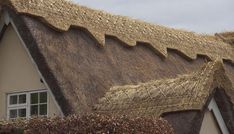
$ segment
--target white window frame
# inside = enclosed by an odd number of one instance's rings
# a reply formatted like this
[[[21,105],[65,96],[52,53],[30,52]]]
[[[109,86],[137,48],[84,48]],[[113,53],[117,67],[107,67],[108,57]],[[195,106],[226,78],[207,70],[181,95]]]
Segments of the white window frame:
[[[43,115],[47,117],[48,117],[49,109],[49,93],[47,89],[39,89],[41,90],[27,91],[22,92],[8,93],[7,96],[7,118],[8,120],[12,119],[10,117],[10,110],[17,109],[17,113],[18,111],[18,109],[25,108],[26,108],[26,119],[27,119],[31,118],[30,113],[31,109],[31,99],[30,95],[34,93],[38,93],[45,92],[47,93],[47,102],[45,103],[39,103],[38,101],[38,104],[32,104],[33,105],[37,105],[39,106],[41,104],[47,104],[47,111],[46,115]],[[26,103],[22,104],[18,104],[10,105],[10,96],[18,95],[18,96],[24,94],[26,94]],[[37,109],[39,110],[39,108]],[[39,115],[39,111],[38,112]]]
[[[222,116],[220,111],[218,107],[214,98],[213,97],[208,106],[209,111],[211,111],[215,117],[216,120],[222,133],[223,134],[229,134],[229,132],[225,123]]]
[[[17,111],[17,116],[18,114],[18,109],[20,109],[25,108],[26,110],[26,119],[28,117],[27,112],[28,114],[27,109],[27,94],[24,92],[19,92],[21,93],[16,93],[8,94],[7,97],[7,119],[10,119],[10,110],[14,110],[15,108]],[[10,105],[10,97],[13,96],[17,95],[18,96],[23,94],[26,94],[26,103],[22,104],[16,104]],[[17,96],[17,100],[18,102],[18,98]]]

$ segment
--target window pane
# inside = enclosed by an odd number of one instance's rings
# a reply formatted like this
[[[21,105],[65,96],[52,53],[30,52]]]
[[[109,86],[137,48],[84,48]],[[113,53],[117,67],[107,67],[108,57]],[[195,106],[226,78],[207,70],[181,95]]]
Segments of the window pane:
[[[16,118],[17,116],[17,109],[13,109],[15,110],[10,110],[10,112],[9,115],[10,113],[9,117],[12,118]]]
[[[21,117],[26,117],[26,109],[18,109],[18,116]]]
[[[40,95],[40,103],[46,103],[47,101],[47,92],[41,92]]]
[[[32,93],[31,96],[31,104],[38,104],[38,93]]]
[[[47,115],[47,104],[43,104],[41,105],[40,106],[40,115]]]
[[[31,105],[31,110],[30,114],[31,116],[34,115],[38,115],[38,105],[33,105],[32,107]]]
[[[19,95],[19,104],[23,104],[26,103],[26,94],[21,94],[23,95]]]
[[[10,105],[17,104],[17,95],[12,95],[14,96],[10,96]]]

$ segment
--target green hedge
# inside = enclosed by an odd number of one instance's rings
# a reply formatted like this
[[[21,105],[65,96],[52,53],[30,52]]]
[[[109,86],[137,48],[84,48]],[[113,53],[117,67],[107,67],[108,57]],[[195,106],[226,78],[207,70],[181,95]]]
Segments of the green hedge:
[[[168,123],[168,122],[161,118],[159,119],[136,118],[129,118],[125,116],[114,117],[103,115],[92,114],[84,116],[73,115],[62,118],[61,117],[51,118],[33,118],[29,120],[17,120],[13,122],[1,121],[0,124],[0,133],[15,133],[38,134],[68,134],[68,133],[72,134],[74,133],[79,134],[88,133],[92,134],[95,133],[100,134],[125,133],[129,133],[133,134],[138,133],[163,134],[173,134],[173,129]]]

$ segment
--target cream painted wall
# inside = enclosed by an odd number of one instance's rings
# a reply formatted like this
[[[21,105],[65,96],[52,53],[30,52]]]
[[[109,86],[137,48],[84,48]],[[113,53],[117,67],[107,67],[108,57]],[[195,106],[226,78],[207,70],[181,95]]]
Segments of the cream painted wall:
[[[7,93],[24,92],[31,91],[41,89],[45,89],[45,85],[44,84],[40,82],[40,76],[23,45],[22,45],[20,40],[17,34],[11,25],[9,25],[4,34],[0,42],[0,119],[6,119],[7,111],[6,107],[7,107],[6,103],[7,103]],[[49,105],[48,114],[50,116],[58,115],[62,115],[62,114],[57,107],[50,93],[51,92],[47,92],[49,93],[48,107]]]
[[[214,116],[211,111],[207,111],[204,116],[204,117],[201,128],[200,133],[201,134],[221,134],[220,130],[219,129],[219,128]]]

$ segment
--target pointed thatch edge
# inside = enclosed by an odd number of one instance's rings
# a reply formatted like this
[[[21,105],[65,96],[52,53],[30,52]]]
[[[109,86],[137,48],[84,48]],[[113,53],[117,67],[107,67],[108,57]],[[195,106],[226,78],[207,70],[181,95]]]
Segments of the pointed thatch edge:
[[[24,14],[32,16],[35,16],[56,30],[63,31],[67,31],[71,27],[80,27],[84,28],[89,31],[99,44],[103,47],[105,44],[105,35],[114,36],[125,43],[126,45],[133,46],[137,45],[137,42],[144,42],[152,46],[153,50],[158,53],[159,52],[162,57],[165,58],[167,57],[168,49],[174,49],[178,51],[190,59],[196,59],[200,55],[204,55],[208,57],[213,60],[217,58],[225,60],[231,60],[234,64],[234,53],[233,55],[234,48],[227,44],[222,41],[211,38],[193,33],[155,25],[138,20],[130,19],[127,17],[115,15],[112,15],[103,11],[95,10],[66,1],[61,0],[53,1],[47,1],[51,4],[48,8],[45,4],[46,2],[39,3],[34,1],[28,2],[24,0],[21,0],[19,5],[19,0],[4,0],[3,5],[10,7],[20,14]],[[81,17],[89,18],[87,19],[93,18],[84,24],[79,23],[78,19],[83,22],[88,21]],[[61,9],[54,5],[58,3],[60,7],[68,6],[67,8]],[[123,22],[115,23],[114,19],[118,19]],[[109,26],[107,31],[105,27],[101,28],[101,25]],[[136,25],[139,30],[135,30],[131,25],[135,26]],[[99,20],[100,17],[107,21],[107,22]],[[170,36],[174,36],[172,40],[167,38],[172,37]],[[49,11],[41,11],[44,8]],[[80,16],[77,16],[79,10]],[[52,13],[54,17],[50,18]],[[162,30],[161,33],[156,32]],[[156,34],[160,33],[160,37]],[[160,38],[165,37],[161,41]],[[169,42],[174,41],[174,44]],[[60,13],[64,11],[64,14]],[[87,17],[81,15],[83,15],[89,16]]]

